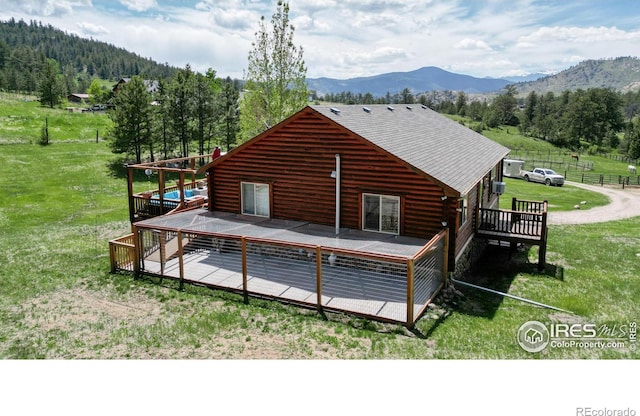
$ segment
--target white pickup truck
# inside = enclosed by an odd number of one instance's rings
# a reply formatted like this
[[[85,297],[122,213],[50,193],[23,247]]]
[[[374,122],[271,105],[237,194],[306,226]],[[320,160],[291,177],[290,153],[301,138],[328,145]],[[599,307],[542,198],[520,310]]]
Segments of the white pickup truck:
[[[529,181],[542,183],[549,186],[551,185],[562,186],[565,180],[563,176],[558,174],[552,169],[540,168],[534,168],[534,171],[521,171],[521,175],[525,181]]]

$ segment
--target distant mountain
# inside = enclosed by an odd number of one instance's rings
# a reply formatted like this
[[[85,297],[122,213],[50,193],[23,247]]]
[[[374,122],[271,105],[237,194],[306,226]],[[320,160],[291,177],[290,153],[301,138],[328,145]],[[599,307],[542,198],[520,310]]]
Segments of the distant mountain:
[[[619,57],[612,59],[587,60],[554,75],[544,77],[535,81],[516,84],[516,89],[520,94],[525,95],[533,91],[540,93],[552,92],[557,93],[568,90],[595,88],[611,88],[619,91],[636,90],[640,89],[640,60],[636,57]]]
[[[512,82],[513,83],[517,83],[535,81],[541,78],[547,77],[550,74],[537,73],[526,75],[522,76],[504,77],[501,79],[505,79]]]
[[[328,78],[307,78],[307,84],[309,89],[316,91],[320,97],[330,93],[334,94],[348,91],[355,94],[362,93],[370,93],[375,97],[383,97],[388,91],[391,95],[399,93],[407,87],[413,94],[431,91],[441,91],[445,90],[456,91],[463,91],[467,93],[485,93],[498,91],[513,82],[506,79],[480,78],[450,72],[431,66],[408,72],[393,72],[374,76],[354,78],[344,80]]]

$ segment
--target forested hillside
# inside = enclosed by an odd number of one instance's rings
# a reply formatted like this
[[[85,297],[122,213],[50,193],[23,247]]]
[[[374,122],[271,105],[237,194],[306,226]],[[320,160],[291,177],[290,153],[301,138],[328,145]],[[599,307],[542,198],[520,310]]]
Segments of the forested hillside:
[[[118,47],[106,43],[80,37],[35,21],[28,22],[11,20],[0,22],[0,90],[30,93],[38,91],[39,73],[47,59],[55,60],[64,78],[66,93],[85,92],[94,77],[115,81],[123,77],[138,75],[150,78],[168,78],[177,70],[167,64],[160,64],[149,58],[144,58]]]
[[[535,81],[516,84],[516,89],[523,96],[533,91],[540,93],[552,92],[558,93],[569,90],[596,88],[609,88],[623,92],[640,90],[640,59],[633,57],[619,57],[614,59],[587,60],[556,74],[539,79]]]

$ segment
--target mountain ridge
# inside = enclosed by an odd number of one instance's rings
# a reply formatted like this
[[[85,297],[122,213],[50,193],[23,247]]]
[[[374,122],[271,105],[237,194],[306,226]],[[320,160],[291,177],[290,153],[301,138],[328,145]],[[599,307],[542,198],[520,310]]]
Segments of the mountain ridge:
[[[347,91],[356,94],[364,94],[369,93],[378,97],[384,96],[388,93],[393,94],[400,93],[405,87],[413,93],[419,93],[436,90],[464,91],[466,93],[487,93],[497,91],[512,83],[510,80],[497,78],[479,78],[468,75],[453,73],[434,66],[426,66],[415,70],[404,72],[393,72],[364,77],[359,77],[341,80],[327,77],[315,78],[307,78],[308,89],[316,91],[317,95],[335,94]]]

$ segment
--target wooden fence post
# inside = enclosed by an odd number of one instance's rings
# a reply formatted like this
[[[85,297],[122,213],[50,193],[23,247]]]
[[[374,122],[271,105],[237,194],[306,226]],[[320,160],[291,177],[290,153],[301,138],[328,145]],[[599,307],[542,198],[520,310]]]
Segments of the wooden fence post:
[[[184,255],[182,239],[182,231],[178,230],[177,234],[178,242],[178,252],[179,268],[180,282],[179,286],[179,290],[183,290],[184,284]]]
[[[414,259],[407,259],[407,281],[406,296],[407,308],[406,325],[409,329],[413,327],[414,303]]]
[[[132,224],[133,239],[135,247],[134,252],[134,262],[133,266],[134,270],[134,281],[140,277],[140,266],[142,255],[141,255],[143,247],[142,246],[142,239],[135,224]]]
[[[322,251],[320,246],[316,246],[316,281],[317,303],[317,308],[319,313],[322,313],[322,255]]]
[[[248,278],[247,251],[246,237],[242,236],[241,239],[242,263],[242,278],[243,292],[244,302],[247,303],[249,302],[248,291],[248,284],[247,282]]]

